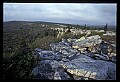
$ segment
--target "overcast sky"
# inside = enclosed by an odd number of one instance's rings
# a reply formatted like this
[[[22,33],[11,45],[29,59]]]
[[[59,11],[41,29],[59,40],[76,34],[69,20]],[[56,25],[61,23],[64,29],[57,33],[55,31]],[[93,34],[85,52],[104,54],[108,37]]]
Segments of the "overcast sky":
[[[116,25],[116,22],[117,4],[113,3],[109,4],[111,3],[105,4],[107,3],[3,3],[3,21],[40,21],[57,22],[65,23],[80,24],[98,25],[105,25],[107,22],[110,25]]]

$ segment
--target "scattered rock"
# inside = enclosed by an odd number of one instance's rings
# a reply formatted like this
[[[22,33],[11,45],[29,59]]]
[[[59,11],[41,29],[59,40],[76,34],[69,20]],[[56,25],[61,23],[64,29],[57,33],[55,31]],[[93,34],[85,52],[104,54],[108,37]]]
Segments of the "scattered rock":
[[[114,63],[100,60],[94,60],[86,56],[82,56],[82,57],[77,58],[79,59],[75,59],[69,62],[65,62],[63,66],[62,64],[63,68],[67,69],[68,72],[77,76],[85,77],[97,80],[101,80],[99,79],[104,80],[106,80],[107,77],[107,79],[113,78],[111,79],[115,79],[115,77],[116,65]],[[108,78],[108,74],[111,73],[114,75],[110,76],[109,77],[111,78]],[[113,69],[110,71],[108,70]]]
[[[72,47],[75,48],[80,49],[88,47],[92,47],[91,46],[93,47],[100,43],[101,43],[102,40],[99,38],[102,38],[98,35],[93,36],[87,37],[86,38],[86,39],[76,42],[73,42]]]
[[[52,43],[50,44],[51,50],[45,50],[37,48],[35,50],[35,54],[36,56],[41,58],[41,62],[40,60],[38,64],[33,70],[32,73],[35,75],[36,79],[40,79],[59,80],[112,80],[110,79],[115,80],[116,78],[116,53],[112,52],[115,50],[116,46],[112,44],[113,45],[110,45],[102,40],[100,36],[99,35],[95,35],[95,36],[86,37],[82,37],[79,39],[66,39],[68,40],[62,39],[62,41],[58,43]],[[111,46],[113,47],[110,47]]]
[[[106,35],[111,36],[115,36],[116,34],[115,33],[111,31],[107,31],[105,35],[104,33],[103,36],[108,36]]]

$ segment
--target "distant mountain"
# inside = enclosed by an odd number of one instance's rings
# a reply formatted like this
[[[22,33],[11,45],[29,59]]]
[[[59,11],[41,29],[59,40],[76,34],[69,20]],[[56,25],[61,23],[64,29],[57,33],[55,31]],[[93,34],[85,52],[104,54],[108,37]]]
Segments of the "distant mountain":
[[[96,27],[101,28],[106,26],[104,25],[86,25],[92,27]],[[116,28],[116,26],[112,25],[108,25],[108,28]]]
[[[7,21],[7,22],[3,22],[3,26],[8,28],[8,29],[12,29],[13,30],[14,29],[15,30],[15,29],[19,29],[21,27],[26,29],[26,28],[30,28],[30,27],[39,27],[43,25],[48,25],[50,28],[52,24],[53,27],[54,25],[62,26],[63,25],[63,26],[67,26],[68,24],[65,23],[56,23],[56,22],[45,22],[45,21]],[[88,25],[87,23],[86,26],[91,28],[104,28],[105,27],[105,25]],[[78,26],[81,27],[81,26],[84,27],[85,25],[79,25],[79,24],[76,25],[75,24],[69,24],[69,26],[71,26],[71,27],[78,27]],[[108,24],[108,29],[116,29],[116,26],[113,25],[110,25]],[[10,27],[10,28],[9,28]]]

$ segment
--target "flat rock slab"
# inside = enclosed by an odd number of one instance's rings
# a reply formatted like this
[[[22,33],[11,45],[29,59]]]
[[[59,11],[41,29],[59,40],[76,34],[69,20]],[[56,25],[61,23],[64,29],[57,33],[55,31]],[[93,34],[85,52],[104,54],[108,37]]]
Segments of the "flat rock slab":
[[[86,77],[91,78],[97,80],[101,80],[112,79],[116,79],[116,64],[113,64],[115,63],[99,60],[94,60],[90,58],[85,56],[82,56],[69,62],[65,62],[65,63],[61,65],[66,69],[68,69],[66,70],[72,74],[74,74],[78,76]]]

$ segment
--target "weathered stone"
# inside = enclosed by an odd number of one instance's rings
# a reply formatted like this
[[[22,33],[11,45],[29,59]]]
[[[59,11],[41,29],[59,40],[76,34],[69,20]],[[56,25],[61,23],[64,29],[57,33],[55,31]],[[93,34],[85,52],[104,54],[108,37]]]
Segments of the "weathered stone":
[[[54,75],[54,80],[62,80],[59,74],[60,73],[56,71]]]
[[[115,63],[116,63],[116,56],[114,56],[110,58],[111,61]]]
[[[61,42],[57,43],[51,43],[50,46],[52,50],[45,50],[37,48],[35,49],[37,57],[39,57],[43,60],[38,63],[38,64],[32,71],[36,78],[37,79],[45,79],[62,80],[100,80],[106,80],[110,79],[115,80],[116,78],[116,53],[112,51],[116,48],[110,48],[112,49],[110,52],[110,49],[109,45],[105,43],[101,43],[102,41],[100,36],[99,35],[95,35],[95,36],[86,37],[82,37],[79,39],[66,39],[68,40],[63,39]],[[104,53],[108,53],[109,51],[109,55]],[[88,33],[88,31],[84,31],[87,33]],[[99,56],[100,52],[102,52],[101,55],[100,54]],[[72,46],[71,48],[71,44],[73,44]],[[77,49],[72,49],[75,48]],[[98,59],[95,59],[96,58]],[[115,63],[112,63],[113,62]]]
[[[62,67],[59,67],[58,70],[60,76],[62,80],[67,80],[71,78]]]
[[[77,70],[77,75],[80,76],[85,76],[85,75],[87,71],[83,69],[79,70]]]
[[[110,44],[114,47],[116,47],[116,44]]]
[[[60,65],[60,63],[58,61],[54,60],[50,60],[49,64],[51,65],[52,69],[55,69],[59,67]],[[48,61],[49,61],[49,60],[48,59]]]
[[[99,32],[106,32],[104,30],[100,30]]]
[[[113,33],[115,32],[107,31],[105,35],[104,33],[103,36],[107,36],[107,35],[111,36],[115,36],[117,34]]]
[[[102,38],[98,35],[94,35],[96,36],[91,36],[86,38],[90,40],[91,39],[96,39],[94,40]]]
[[[70,61],[68,59],[64,58],[61,60],[65,62]]]
[[[107,60],[105,61],[109,60],[109,57],[106,55],[103,56],[98,54],[94,54],[94,56],[100,58],[98,59]]]
[[[75,41],[76,42],[78,42],[86,39],[85,38],[83,35],[81,38]]]
[[[108,56],[112,57],[117,55],[114,53],[109,53],[111,54]]]
[[[73,75],[74,79],[77,80],[81,80],[81,77],[77,76],[78,75]]]
[[[91,72],[89,70],[85,75],[84,77],[90,77]]]
[[[98,73],[95,72],[91,73],[91,74],[89,78],[95,79],[97,74]]]
[[[88,30],[87,35],[91,34],[91,31],[89,31]]]
[[[111,70],[111,72],[114,71],[116,71],[116,65],[114,63],[100,60],[94,60],[84,55],[85,56],[82,56],[77,59],[75,59],[68,63],[69,62],[66,62],[64,63],[68,72],[71,72],[69,73],[73,74],[86,77],[93,79],[100,80],[98,79],[105,80],[108,76],[108,71],[109,73],[108,69],[110,68],[114,70]],[[75,69],[80,70],[78,72],[77,73]],[[82,69],[84,69],[84,72],[80,71]],[[112,79],[116,79],[115,78],[111,76]],[[111,73],[114,74],[115,77],[115,73]],[[87,70],[87,74],[86,72]]]
[[[37,57],[40,57],[42,59],[55,60],[61,60],[62,59],[62,55],[60,53],[53,51],[47,50],[43,50],[38,48],[36,49],[40,51],[35,52],[38,54],[35,54],[39,56]]]
[[[74,42],[73,43],[72,47],[75,48],[79,48],[77,49],[88,47],[94,46],[93,47],[100,43],[102,42],[100,41],[102,41],[100,36],[99,35],[95,35],[95,36],[86,37],[86,39],[80,41]]]
[[[78,45],[73,45],[72,48],[77,49],[79,48]]]
[[[100,52],[101,55],[104,54],[108,55],[108,44],[103,41],[99,44]]]
[[[43,50],[39,48],[35,48],[36,53],[37,52],[41,52]]]
[[[66,70],[69,72],[69,73],[74,74],[73,70],[69,69]]]
[[[52,70],[52,68],[50,64],[46,61],[43,61],[39,62],[39,64],[33,69],[32,73],[35,75],[36,79],[53,79],[54,70]]]

